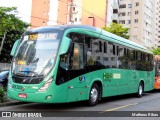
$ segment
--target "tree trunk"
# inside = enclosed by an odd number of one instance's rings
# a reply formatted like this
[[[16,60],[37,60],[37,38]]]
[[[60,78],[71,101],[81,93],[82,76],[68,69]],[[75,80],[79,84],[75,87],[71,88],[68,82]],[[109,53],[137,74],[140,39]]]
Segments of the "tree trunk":
[[[2,40],[0,48],[0,55],[3,48],[5,37],[6,39],[7,32],[5,32],[3,37]]]

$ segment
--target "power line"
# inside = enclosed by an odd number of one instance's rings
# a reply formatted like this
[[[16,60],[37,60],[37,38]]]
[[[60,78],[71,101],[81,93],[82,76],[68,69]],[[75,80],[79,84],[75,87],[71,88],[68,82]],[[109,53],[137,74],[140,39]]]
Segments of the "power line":
[[[27,16],[33,18],[35,18],[43,20],[51,21],[60,23],[64,23],[63,22],[59,22],[54,20],[50,20],[48,19],[35,16],[30,15],[32,16],[28,15],[22,14],[22,16]]]

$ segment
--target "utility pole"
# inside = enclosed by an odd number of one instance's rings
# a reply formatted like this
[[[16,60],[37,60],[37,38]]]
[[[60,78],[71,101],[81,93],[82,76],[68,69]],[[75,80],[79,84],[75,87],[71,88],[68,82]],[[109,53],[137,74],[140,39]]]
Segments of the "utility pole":
[[[76,4],[73,4],[73,2],[69,2],[68,4],[68,8],[67,19],[67,24],[74,24],[74,22],[73,17],[74,19],[73,15],[75,15],[79,12],[77,11],[75,11]]]

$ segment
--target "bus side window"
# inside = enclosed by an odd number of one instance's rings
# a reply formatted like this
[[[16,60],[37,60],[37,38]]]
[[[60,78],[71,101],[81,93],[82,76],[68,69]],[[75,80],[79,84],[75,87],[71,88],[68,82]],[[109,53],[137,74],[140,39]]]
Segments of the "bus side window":
[[[92,53],[92,46],[91,48],[92,45],[91,44],[92,38],[87,36],[86,37],[85,43],[87,47],[86,51],[87,59],[87,66],[93,66],[94,64],[94,59]]]
[[[104,42],[104,53],[107,53],[107,42]]]
[[[70,69],[77,70],[75,69],[79,70],[77,69],[83,69],[84,67],[84,63],[83,62],[84,58],[82,57],[84,57],[83,52],[83,45],[82,44],[74,43],[73,42],[74,46],[73,44],[74,48],[73,46],[73,52],[71,56],[70,65]]]
[[[66,70],[68,70],[68,55],[66,54],[64,55],[62,55],[60,59],[60,67]]]
[[[102,43],[103,42],[99,41],[99,52],[102,52]]]
[[[123,61],[124,55],[124,47],[119,45],[118,49],[117,47],[118,51],[117,49],[118,53],[117,60],[118,61],[117,64],[119,65],[116,65],[120,68],[123,68],[123,64],[124,60]]]

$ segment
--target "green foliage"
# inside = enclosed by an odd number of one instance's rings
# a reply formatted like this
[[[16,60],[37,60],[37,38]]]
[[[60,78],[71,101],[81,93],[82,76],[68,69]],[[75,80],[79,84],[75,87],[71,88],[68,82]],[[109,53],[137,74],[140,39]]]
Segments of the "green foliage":
[[[102,29],[117,35],[122,37],[126,39],[129,39],[130,35],[129,37],[128,32],[129,28],[123,28],[123,26],[121,24],[111,23],[108,28],[107,26],[106,26],[102,28]]]
[[[30,25],[26,23],[16,17],[15,14],[13,14],[16,9],[15,7],[0,7],[0,43],[2,46],[3,40],[4,38],[4,43],[3,48],[0,55],[0,62],[10,62],[11,58],[10,53],[13,45],[16,40],[19,39],[22,34],[26,29],[26,28]]]
[[[153,49],[152,51],[154,55],[160,55],[160,48],[155,48],[157,49]]]
[[[5,97],[4,90],[2,86],[0,86],[0,102],[4,102],[5,101]]]

